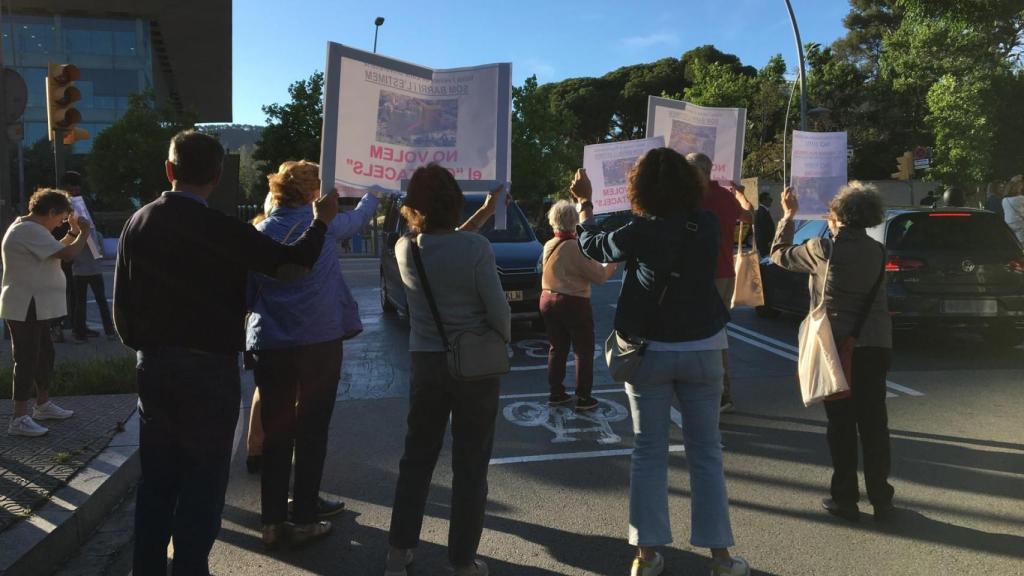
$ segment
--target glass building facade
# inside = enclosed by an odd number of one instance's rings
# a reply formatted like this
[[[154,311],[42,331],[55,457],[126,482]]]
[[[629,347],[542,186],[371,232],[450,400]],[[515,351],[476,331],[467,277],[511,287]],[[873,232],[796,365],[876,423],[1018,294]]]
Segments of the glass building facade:
[[[83,97],[76,105],[83,119],[79,127],[88,130],[92,138],[119,118],[127,108],[131,95],[153,88],[153,65],[150,46],[149,22],[141,19],[117,19],[64,16],[42,16],[13,14],[2,21],[3,63],[19,72],[26,82],[28,93],[28,104],[22,120],[24,124],[23,147],[30,147],[40,139],[47,138],[45,83],[48,63],[62,64],[71,63],[80,69],[81,77],[76,83]],[[74,143],[72,153],[85,153],[91,149],[92,139]]]

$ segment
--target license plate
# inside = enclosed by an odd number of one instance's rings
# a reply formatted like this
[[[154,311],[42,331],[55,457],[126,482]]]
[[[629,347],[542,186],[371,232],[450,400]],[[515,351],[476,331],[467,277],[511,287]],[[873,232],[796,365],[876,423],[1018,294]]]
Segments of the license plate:
[[[507,302],[516,302],[524,300],[524,294],[522,290],[516,290],[512,291],[505,291]]]
[[[942,312],[948,314],[993,316],[997,314],[998,310],[997,300],[945,300],[942,304]]]

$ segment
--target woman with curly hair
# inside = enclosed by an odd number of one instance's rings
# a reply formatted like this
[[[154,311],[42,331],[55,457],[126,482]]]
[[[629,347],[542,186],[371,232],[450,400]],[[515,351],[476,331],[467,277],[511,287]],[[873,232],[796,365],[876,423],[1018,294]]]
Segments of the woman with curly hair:
[[[657,148],[642,156],[629,173],[627,192],[635,217],[616,231],[603,232],[593,220],[592,189],[584,170],[578,171],[571,190],[580,203],[579,243],[585,255],[599,262],[628,262],[615,316],[615,329],[626,339],[645,344],[641,363],[625,382],[633,421],[634,437],[630,479],[629,542],[638,548],[631,570],[631,576],[656,576],[664,571],[664,558],[655,548],[672,543],[667,480],[670,413],[673,397],[678,398],[691,483],[691,545],[710,549],[712,575],[744,576],[751,572],[745,559],[731,556],[728,548],[734,544],[724,477],[718,410],[723,389],[722,351],[728,347],[725,325],[730,318],[714,281],[720,237],[718,217],[700,207],[704,186],[700,174],[679,154],[670,148]]]
[[[261,497],[264,546],[272,550],[284,539],[294,546],[327,534],[332,524],[324,519],[341,511],[343,504],[320,499],[319,491],[327,446],[327,434],[341,373],[343,341],[362,332],[357,305],[343,277],[337,253],[337,243],[357,233],[374,216],[378,203],[377,192],[365,194],[354,210],[339,214],[330,225],[322,251],[310,274],[295,282],[286,282],[253,272],[248,283],[247,350],[251,353],[263,432]],[[319,165],[306,161],[284,162],[277,172],[269,176],[271,202],[266,218],[255,225],[259,231],[285,245],[297,239],[314,218],[312,205],[320,193]],[[288,516],[288,497],[294,452],[294,502],[290,522]]]
[[[858,434],[863,452],[866,489],[876,520],[882,520],[892,512],[894,489],[888,482],[890,471],[890,444],[886,403],[886,379],[891,360],[891,321],[888,311],[884,269],[887,258],[885,247],[870,237],[865,230],[882,223],[885,217],[883,201],[874,187],[851,181],[830,202],[827,220],[833,239],[815,238],[793,246],[794,224],[800,206],[796,196],[789,187],[782,194],[783,216],[779,222],[771,254],[772,261],[784,269],[811,275],[811,309],[815,309],[823,296],[836,344],[855,338],[849,396],[824,402],[828,423],[827,436],[833,467],[830,496],[821,502],[829,513],[853,521],[859,520],[858,453]]]

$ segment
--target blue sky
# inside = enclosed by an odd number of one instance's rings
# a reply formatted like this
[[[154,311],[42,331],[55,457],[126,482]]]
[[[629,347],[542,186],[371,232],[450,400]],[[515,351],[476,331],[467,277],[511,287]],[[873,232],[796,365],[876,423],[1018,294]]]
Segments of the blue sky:
[[[288,100],[287,85],[324,68],[326,42],[332,41],[367,50],[372,50],[375,16],[386,18],[378,39],[378,53],[434,68],[446,68],[512,61],[514,85],[535,73],[541,83],[579,76],[599,76],[618,67],[682,54],[693,47],[708,44],[738,55],[745,64],[761,67],[774,54],[781,53],[792,71],[796,65],[795,48],[784,0],[618,0],[522,0],[511,2],[476,0],[417,1],[389,0],[384,2],[307,0],[285,3],[278,0],[235,0],[233,39],[233,114],[235,123],[265,124],[261,105]],[[841,20],[850,8],[846,0],[792,0],[804,42],[830,43],[845,33]]]

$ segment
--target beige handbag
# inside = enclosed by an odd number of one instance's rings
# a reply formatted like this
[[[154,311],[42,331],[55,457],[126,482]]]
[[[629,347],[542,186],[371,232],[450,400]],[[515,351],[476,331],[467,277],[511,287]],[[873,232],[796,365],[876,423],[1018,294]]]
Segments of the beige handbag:
[[[743,306],[759,307],[764,305],[764,296],[759,264],[760,264],[760,255],[755,247],[745,252],[741,243],[734,260],[735,280],[735,286],[731,303],[732,308]],[[740,238],[743,238],[744,223],[740,223]]]

